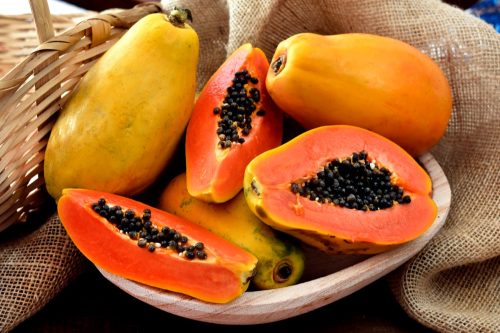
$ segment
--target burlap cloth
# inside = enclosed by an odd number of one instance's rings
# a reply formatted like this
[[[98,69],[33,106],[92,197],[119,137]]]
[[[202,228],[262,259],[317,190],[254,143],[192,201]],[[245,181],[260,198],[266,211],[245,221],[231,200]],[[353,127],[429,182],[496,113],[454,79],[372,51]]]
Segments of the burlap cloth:
[[[500,332],[500,151],[497,147],[500,143],[500,36],[489,26],[459,9],[451,7],[436,0],[404,1],[399,0],[301,1],[268,0],[240,1],[235,0],[203,2],[193,1],[165,1],[169,6],[175,3],[192,9],[195,27],[199,34],[201,42],[200,86],[213,73],[226,56],[244,42],[250,42],[264,50],[269,58],[278,42],[293,34],[306,31],[328,34],[355,32],[373,33],[392,37],[408,42],[432,57],[443,69],[452,86],[454,103],[453,115],[446,135],[433,152],[450,181],[453,195],[451,210],[446,225],[427,247],[389,278],[392,289],[401,305],[409,315],[425,325],[439,331],[460,332]],[[56,219],[51,219],[29,235],[0,243],[0,331],[8,331],[41,308],[78,273],[84,261],[72,244]]]

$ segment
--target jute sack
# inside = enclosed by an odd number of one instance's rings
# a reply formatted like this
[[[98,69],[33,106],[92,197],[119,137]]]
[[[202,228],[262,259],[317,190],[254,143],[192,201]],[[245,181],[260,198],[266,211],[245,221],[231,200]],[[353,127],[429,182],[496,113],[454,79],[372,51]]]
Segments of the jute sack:
[[[178,5],[193,9],[194,25],[200,37],[201,45],[199,75],[199,88],[229,54],[246,41],[263,49],[269,58],[280,41],[293,34],[306,31],[327,34],[362,32],[390,36],[410,43],[430,56],[441,66],[453,88],[454,110],[446,136],[432,152],[443,168],[451,184],[453,196],[451,210],[446,225],[424,250],[389,278],[394,294],[408,314],[428,327],[445,332],[500,332],[500,175],[499,171],[500,155],[496,146],[500,141],[500,36],[491,27],[462,11],[435,0],[408,1],[394,0],[341,1],[255,0],[251,1],[221,0],[206,3],[192,0],[182,1],[164,1],[164,6]],[[51,219],[28,237],[32,245],[21,247],[20,240],[0,244],[0,331],[7,331],[38,310],[79,272],[82,266],[83,260],[65,234],[57,219]]]

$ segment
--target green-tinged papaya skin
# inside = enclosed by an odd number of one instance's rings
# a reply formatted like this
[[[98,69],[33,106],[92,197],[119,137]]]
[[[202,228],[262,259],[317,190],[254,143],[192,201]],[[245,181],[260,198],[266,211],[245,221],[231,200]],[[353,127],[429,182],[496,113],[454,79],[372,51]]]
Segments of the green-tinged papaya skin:
[[[182,293],[207,302],[218,303],[226,303],[240,296],[247,289],[257,263],[255,256],[201,227],[184,219],[124,197],[104,192],[81,189],[65,189],[58,203],[58,213],[62,223],[75,245],[91,262],[109,272],[140,283],[171,291]]]
[[[432,185],[430,177],[408,153],[391,141],[375,133],[357,127],[337,125],[321,127],[307,131],[283,145],[257,156],[246,168],[244,187],[245,196],[250,209],[262,220],[274,228],[290,234],[319,249],[332,254],[370,254],[382,252],[416,238],[430,227],[437,215],[437,207],[431,197]]]
[[[252,284],[255,289],[271,289],[284,287],[295,284],[300,280],[304,269],[304,255],[299,245],[292,239],[283,234],[272,229],[257,218],[249,209],[242,191],[235,197],[226,203],[217,204],[204,202],[193,197],[187,191],[185,174],[180,174],[172,180],[162,194],[159,201],[159,208],[189,220],[230,241],[253,254],[258,258],[258,262],[255,275],[252,279]]]
[[[353,33],[327,36],[310,33],[301,33],[290,37],[279,44],[273,56],[266,83],[270,95],[280,108],[308,129],[326,125],[335,125],[340,124],[358,126],[375,132],[395,142],[414,156],[421,155],[437,143],[445,133],[452,110],[452,92],[446,77],[437,64],[429,57],[414,47],[399,40],[376,35]]]
[[[197,33],[186,24],[176,21],[174,26],[165,14],[158,13],[146,16],[133,25],[91,68],[82,79],[57,120],[51,132],[45,155],[44,175],[48,191],[57,201],[64,187],[86,188],[126,195],[138,194],[155,180],[168,163],[180,141],[192,111],[195,93],[199,43]]]
[[[264,151],[277,146],[282,142],[283,120],[282,114],[269,97],[265,85],[265,80],[269,64],[263,52],[245,43],[226,60],[206,84],[198,98],[187,128],[185,148],[186,160],[187,187],[190,195],[207,202],[224,202],[235,196],[242,188],[245,167],[252,158]]]

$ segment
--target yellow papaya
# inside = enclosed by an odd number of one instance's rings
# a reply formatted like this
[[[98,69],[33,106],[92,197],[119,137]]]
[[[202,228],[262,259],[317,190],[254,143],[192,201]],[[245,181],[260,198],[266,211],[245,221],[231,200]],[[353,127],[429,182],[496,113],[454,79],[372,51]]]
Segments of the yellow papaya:
[[[234,198],[227,202],[219,204],[213,203],[207,203],[189,195],[186,183],[186,174],[181,174],[174,178],[163,192],[159,201],[159,208],[173,214],[195,223],[228,240],[256,256],[258,260],[255,276],[251,279],[253,286],[257,289],[270,289],[288,286],[296,283],[300,280],[304,267],[304,255],[298,243],[292,239],[268,226],[258,219],[249,209],[242,191]]]
[[[183,20],[182,15],[155,13],[142,18],[113,46],[96,62],[83,78],[57,120],[52,130],[46,150],[44,172],[48,192],[57,200],[61,195],[62,189],[71,187],[92,189],[124,195],[133,195],[139,193],[156,179],[171,158],[188,122],[194,103],[199,46],[198,34]],[[176,14],[183,13],[177,9]]]
[[[424,153],[437,143],[444,134],[451,114],[452,103],[451,90],[447,79],[437,64],[429,57],[414,47],[401,41],[385,37],[367,34],[344,34],[325,36],[309,33],[301,33],[293,36],[281,42],[275,51],[266,80],[266,85],[269,93],[276,104],[304,127],[309,129],[325,125],[353,125],[373,131],[386,137],[398,144],[414,156]]]

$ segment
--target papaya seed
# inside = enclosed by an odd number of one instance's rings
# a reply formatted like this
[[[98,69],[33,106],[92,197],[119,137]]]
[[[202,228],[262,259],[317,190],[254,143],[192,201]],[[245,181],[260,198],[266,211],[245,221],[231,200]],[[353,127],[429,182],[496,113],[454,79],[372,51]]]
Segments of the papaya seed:
[[[351,153],[352,155],[341,160],[337,159],[332,160],[313,176],[305,180],[290,183],[290,189],[294,194],[298,194],[311,200],[321,203],[331,203],[339,206],[363,211],[384,209],[392,207],[395,204],[407,204],[411,203],[411,197],[404,194],[404,189],[391,183],[391,172],[385,167],[378,167],[375,160],[368,161],[368,154],[364,151]]]
[[[96,202],[90,204],[90,208],[96,213],[105,218],[109,222],[115,225],[120,233],[126,235],[132,240],[137,240],[137,245],[142,248],[147,248],[149,252],[154,252],[156,248],[169,248],[176,251],[183,257],[189,260],[197,258],[202,260],[206,258],[206,253],[198,255],[194,252],[197,250],[203,250],[204,246],[201,242],[186,247],[181,244],[188,244],[189,239],[174,229],[165,226],[160,229],[151,221],[151,209],[144,209],[142,218],[137,215],[133,210],[128,209],[123,213],[122,208],[118,206],[107,205],[105,199],[101,198]],[[192,254],[183,254],[186,250],[187,247]]]
[[[200,250],[198,251],[196,251],[196,255],[198,258],[204,260],[202,259],[206,259],[207,255],[204,251]]]
[[[222,118],[218,122],[216,133],[219,139],[217,144],[220,149],[224,149],[231,148],[233,143],[243,144],[246,141],[240,136],[246,136],[250,134],[252,117],[253,112],[257,109],[256,105],[260,100],[260,91],[255,87],[249,87],[247,83],[256,84],[259,82],[258,78],[251,76],[247,69],[242,69],[234,74],[232,81],[232,85],[226,88],[226,92],[223,102],[220,106],[216,106],[212,111],[214,115]],[[264,116],[266,111],[260,110],[256,113],[260,116]]]

